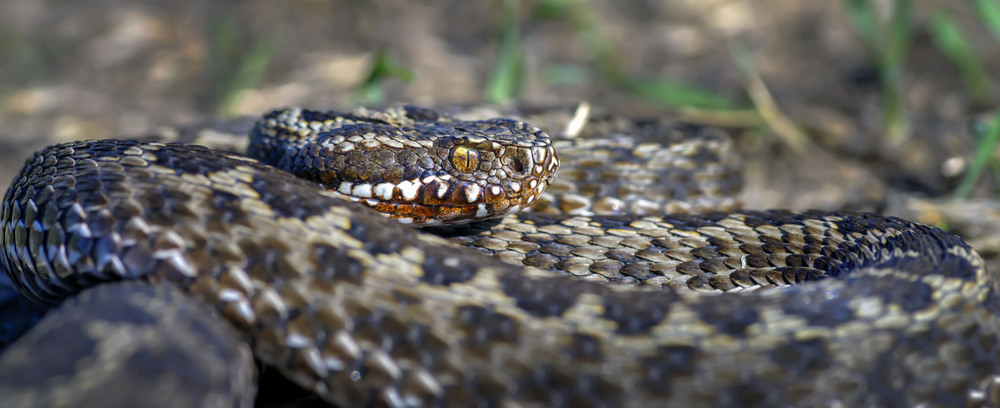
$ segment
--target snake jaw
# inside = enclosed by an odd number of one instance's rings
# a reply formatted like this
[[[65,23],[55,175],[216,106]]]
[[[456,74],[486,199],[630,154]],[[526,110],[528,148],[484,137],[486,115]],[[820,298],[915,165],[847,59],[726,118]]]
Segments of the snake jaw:
[[[362,203],[399,222],[419,225],[458,224],[505,216],[529,207],[540,196],[554,176],[559,164],[552,148],[538,148],[506,147],[507,154],[493,161],[503,163],[499,168],[484,172],[481,167],[470,167],[479,155],[488,156],[484,151],[463,146],[450,151],[458,151],[460,158],[449,157],[452,167],[440,173],[398,181],[372,180],[348,181],[332,177],[322,183],[351,201]],[[461,169],[453,164],[457,161],[466,167]]]
[[[346,114],[295,109],[271,112],[255,125],[250,137],[262,148],[248,152],[262,161],[306,179],[318,182],[349,200],[366,205],[397,221],[419,225],[458,224],[505,216],[531,206],[553,179],[558,166],[558,158],[548,136],[538,128],[525,123],[508,119],[492,119],[477,121],[459,121],[443,115],[428,116],[421,108],[399,107],[383,111],[361,110]]]

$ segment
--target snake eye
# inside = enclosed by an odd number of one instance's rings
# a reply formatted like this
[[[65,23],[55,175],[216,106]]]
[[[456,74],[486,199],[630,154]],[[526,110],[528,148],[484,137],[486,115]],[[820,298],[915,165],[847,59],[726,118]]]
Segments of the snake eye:
[[[465,146],[456,146],[451,152],[450,158],[452,163],[458,171],[467,172],[471,172],[478,168],[479,162],[479,154],[477,151]]]

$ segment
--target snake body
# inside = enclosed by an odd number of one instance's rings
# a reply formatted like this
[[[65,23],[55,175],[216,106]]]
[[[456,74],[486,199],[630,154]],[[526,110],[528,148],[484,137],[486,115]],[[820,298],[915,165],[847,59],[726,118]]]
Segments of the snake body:
[[[227,406],[248,404],[253,382],[245,338],[256,358],[337,406],[915,406],[995,406],[1000,404],[1000,301],[996,277],[985,270],[979,256],[956,235],[904,220],[860,213],[763,211],[645,216],[517,214],[475,225],[463,235],[443,226],[436,236],[402,225],[345,196],[340,179],[309,181],[282,171],[303,161],[279,157],[274,165],[197,146],[110,140],[65,143],[47,148],[31,157],[5,196],[0,214],[0,263],[25,297],[49,305],[78,293],[0,357],[0,401],[15,406],[50,405],[78,406],[104,384],[118,385],[106,394],[134,404]],[[306,126],[287,126],[264,118],[258,127],[305,136],[361,130],[354,144],[424,126],[543,137],[536,129],[515,121],[458,124],[425,111],[307,117],[302,109],[272,114]],[[513,151],[498,158],[522,158],[520,175],[536,163],[555,168],[555,156]],[[389,197],[407,198],[397,180]],[[185,332],[172,341],[155,333]],[[202,380],[186,386],[182,372]],[[519,147],[549,149],[525,140]]]

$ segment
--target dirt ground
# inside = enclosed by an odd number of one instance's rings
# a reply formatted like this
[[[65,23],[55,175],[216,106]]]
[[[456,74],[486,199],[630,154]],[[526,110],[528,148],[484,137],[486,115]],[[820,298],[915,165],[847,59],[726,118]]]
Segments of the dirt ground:
[[[500,2],[433,1],[428,5],[405,5],[397,2],[309,1],[126,2],[109,0],[84,2],[9,0],[0,6],[0,188],[31,151],[50,143],[73,139],[119,137],[208,118],[258,114],[272,107],[286,105],[347,108],[357,105],[355,92],[378,52],[387,51],[414,74],[413,81],[389,80],[384,87],[384,101],[434,105],[479,102],[497,58],[502,20]],[[615,54],[615,63],[628,74],[666,77],[743,101],[747,80],[734,63],[729,48],[736,41],[746,46],[761,77],[782,112],[807,132],[813,143],[804,153],[791,151],[769,132],[747,131],[740,141],[747,155],[747,202],[750,207],[885,209],[887,196],[895,190],[933,198],[950,194],[968,158],[970,139],[965,126],[981,107],[973,106],[955,69],[933,47],[925,31],[926,17],[936,7],[947,6],[983,45],[983,58],[995,69],[1000,62],[1000,51],[964,8],[934,1],[916,1],[913,48],[908,60],[905,98],[913,127],[913,137],[900,149],[884,149],[877,65],[866,52],[838,2],[790,2],[782,0],[648,1],[600,1],[578,2]],[[668,115],[668,109],[625,92],[601,79],[586,43],[565,18],[539,16],[539,2],[522,2],[519,18],[525,68],[518,103],[572,105],[584,101],[641,116]],[[231,92],[256,49],[265,48],[266,69],[247,88]]]
[[[388,53],[413,73],[413,81],[388,80],[383,87],[383,103],[406,102],[428,105],[481,103],[489,76],[496,65],[503,21],[501,3],[441,0],[427,2],[294,0],[281,2],[258,0],[225,1],[6,0],[0,4],[0,187],[4,189],[30,152],[48,144],[75,139],[140,135],[159,128],[207,119],[258,114],[275,106],[300,105],[321,108],[350,108],[358,105],[357,90],[380,51]],[[914,1],[914,39],[906,65],[905,94],[912,134],[903,145],[891,146],[883,131],[878,69],[837,1],[740,0],[593,0],[576,2],[615,54],[614,63],[626,74],[669,78],[745,102],[748,79],[732,59],[732,44],[744,45],[778,108],[809,136],[808,148],[798,152],[773,133],[754,126],[739,130],[736,142],[745,155],[745,202],[747,208],[834,209],[867,210],[914,218],[959,232],[990,259],[997,256],[998,205],[988,176],[974,192],[972,200],[957,205],[949,200],[972,157],[969,121],[995,106],[973,104],[957,71],[934,47],[926,29],[933,10],[949,10],[974,40],[990,72],[1000,72],[1000,49],[961,1]],[[669,109],[633,95],[603,80],[588,46],[569,19],[538,12],[544,1],[523,1],[518,12],[524,71],[517,104],[572,106],[583,101],[640,116],[678,115],[711,124],[714,119]],[[257,78],[252,64],[267,62]]]

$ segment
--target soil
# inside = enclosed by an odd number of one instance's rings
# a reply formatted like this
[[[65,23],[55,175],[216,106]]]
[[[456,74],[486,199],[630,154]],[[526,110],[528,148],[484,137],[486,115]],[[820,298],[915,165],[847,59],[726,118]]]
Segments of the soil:
[[[933,11],[948,10],[974,42],[990,72],[1000,72],[1000,48],[963,1],[913,1],[914,25],[903,85],[911,132],[902,144],[889,141],[882,120],[882,94],[877,66],[838,1],[734,0],[593,0],[572,2],[613,52],[612,64],[628,75],[669,78],[749,104],[747,87],[751,80],[733,60],[733,45],[745,47],[776,107],[805,133],[809,144],[797,150],[774,132],[753,122],[727,123],[728,118],[671,109],[629,93],[606,80],[582,36],[567,16],[547,16],[538,9],[551,1],[523,1],[517,14],[524,70],[516,104],[572,106],[584,101],[636,116],[681,115],[695,121],[732,126],[745,161],[745,208],[836,209],[874,211],[943,226],[964,236],[994,265],[999,252],[1000,212],[989,173],[965,203],[950,199],[971,161],[974,142],[968,127],[1000,97],[990,94],[987,103],[972,101],[959,73],[937,49],[927,31]],[[8,0],[0,3],[0,188],[4,189],[31,152],[45,145],[70,140],[141,135],[160,128],[210,119],[256,115],[273,107],[289,105],[348,109],[358,105],[358,88],[379,53],[386,52],[414,74],[411,82],[393,78],[384,83],[382,104],[405,102],[425,105],[482,104],[485,87],[498,58],[503,20],[501,2],[438,0],[428,2],[295,0],[280,2],[257,0],[224,1]],[[253,76],[253,63],[267,61],[258,79]]]

